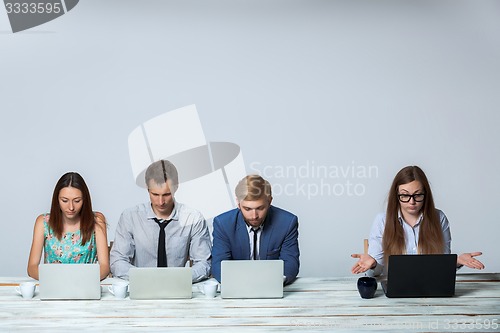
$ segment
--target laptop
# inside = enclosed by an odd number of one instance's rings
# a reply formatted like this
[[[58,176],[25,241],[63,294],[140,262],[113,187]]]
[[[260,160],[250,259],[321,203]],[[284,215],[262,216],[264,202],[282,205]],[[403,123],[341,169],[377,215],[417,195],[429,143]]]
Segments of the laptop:
[[[221,263],[221,298],[283,298],[283,285],[284,265],[282,260],[223,260]]]
[[[129,271],[129,293],[130,299],[171,299],[192,298],[192,278],[191,267],[131,267]]]
[[[41,300],[97,300],[101,298],[100,273],[99,264],[39,264],[39,294]]]
[[[384,291],[387,297],[399,298],[406,297],[450,297],[454,295],[455,291],[456,270],[457,254],[432,254],[427,255],[390,255],[387,276],[387,280],[381,282]]]

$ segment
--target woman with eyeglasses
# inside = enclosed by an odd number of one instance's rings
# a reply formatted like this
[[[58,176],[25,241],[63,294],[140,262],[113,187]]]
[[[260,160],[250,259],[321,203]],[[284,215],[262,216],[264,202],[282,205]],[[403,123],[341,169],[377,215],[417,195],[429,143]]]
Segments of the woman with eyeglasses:
[[[351,257],[359,259],[350,271],[355,274],[361,273],[371,270],[372,275],[377,276],[384,272],[384,264],[390,255],[407,254],[451,254],[451,234],[448,220],[443,212],[435,208],[431,189],[425,173],[417,166],[407,166],[399,171],[395,177],[391,186],[388,197],[387,211],[378,215],[375,219],[370,233],[368,254],[352,254]],[[481,255],[481,252],[459,254],[457,261],[457,267],[465,266],[476,269],[483,269],[484,265],[474,257]]]

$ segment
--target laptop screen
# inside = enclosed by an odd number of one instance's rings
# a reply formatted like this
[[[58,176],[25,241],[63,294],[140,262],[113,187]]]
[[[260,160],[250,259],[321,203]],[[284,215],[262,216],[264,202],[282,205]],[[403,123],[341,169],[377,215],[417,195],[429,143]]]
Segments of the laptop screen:
[[[99,264],[39,264],[40,300],[60,300],[97,299],[101,299],[100,275]]]
[[[192,298],[192,278],[191,267],[140,267],[132,267],[129,271],[129,289],[130,299],[159,299],[182,298]]]
[[[457,254],[433,254],[431,255],[393,255],[389,257],[387,277],[386,284],[382,284],[387,297],[446,297],[453,296],[455,291],[456,268]]]
[[[282,260],[225,260],[221,262],[221,298],[283,298],[283,279],[284,265]]]

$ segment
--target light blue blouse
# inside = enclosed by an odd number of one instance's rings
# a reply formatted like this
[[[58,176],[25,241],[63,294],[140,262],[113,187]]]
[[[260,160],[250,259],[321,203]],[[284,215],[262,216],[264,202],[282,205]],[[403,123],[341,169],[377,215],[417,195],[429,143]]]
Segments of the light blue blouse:
[[[382,241],[385,225],[386,213],[381,213],[376,216],[371,229],[369,241],[369,248],[368,252],[377,262],[375,269],[369,271],[368,274],[376,276],[381,274],[384,269],[384,255],[382,245]],[[424,215],[420,216],[416,224],[412,227],[407,223],[404,220],[401,214],[399,212],[398,218],[403,228],[406,244],[406,254],[418,254],[419,229]],[[443,253],[447,254],[451,253],[451,234],[448,220],[446,216],[442,211],[437,209],[444,239],[444,249]]]

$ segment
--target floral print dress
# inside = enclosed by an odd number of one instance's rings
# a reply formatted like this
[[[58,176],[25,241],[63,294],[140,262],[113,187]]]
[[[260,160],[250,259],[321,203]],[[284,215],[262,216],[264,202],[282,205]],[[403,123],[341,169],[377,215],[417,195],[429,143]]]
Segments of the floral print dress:
[[[73,232],[68,232],[63,234],[60,241],[53,232],[48,223],[49,219],[49,214],[44,215],[44,263],[60,263],[64,264],[75,263],[97,263],[97,252],[95,242],[95,233],[92,234],[90,241],[83,245],[81,243],[81,239],[80,230]]]

